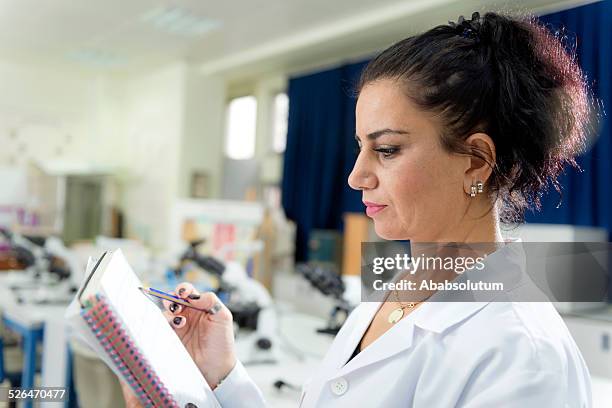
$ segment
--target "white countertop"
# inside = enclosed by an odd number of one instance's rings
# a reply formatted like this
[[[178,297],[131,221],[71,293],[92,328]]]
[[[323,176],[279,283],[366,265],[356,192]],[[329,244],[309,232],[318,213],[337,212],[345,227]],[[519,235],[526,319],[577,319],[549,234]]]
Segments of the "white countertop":
[[[49,288],[41,287],[34,287],[37,283],[32,281],[29,275],[23,272],[4,272],[0,274],[0,310],[9,318],[13,321],[27,327],[34,327],[41,326],[45,321],[54,320],[63,320],[63,315],[68,303],[66,302],[57,302],[56,293],[60,291],[67,292],[66,286],[62,285],[53,286]],[[39,304],[29,299],[42,299],[44,297],[55,297],[54,302]],[[19,303],[17,293],[10,288],[14,286],[24,287],[17,292],[23,301]],[[66,294],[63,298],[68,299]]]

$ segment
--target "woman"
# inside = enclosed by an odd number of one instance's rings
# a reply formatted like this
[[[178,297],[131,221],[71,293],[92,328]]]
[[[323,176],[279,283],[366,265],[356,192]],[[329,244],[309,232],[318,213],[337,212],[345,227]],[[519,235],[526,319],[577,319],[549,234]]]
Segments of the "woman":
[[[500,247],[487,257],[487,268],[513,268],[522,254],[503,242],[499,222],[520,220],[526,208],[537,208],[539,195],[549,182],[554,186],[564,163],[573,163],[573,155],[580,149],[588,115],[588,92],[581,71],[559,41],[534,21],[488,13],[482,18],[475,12],[471,19],[437,27],[393,45],[374,59],[362,74],[356,111],[356,130],[360,151],[348,181],[352,188],[360,190],[378,235],[386,240],[410,240],[412,246],[422,242],[492,243]],[[486,302],[470,303],[423,302],[407,305],[391,293],[385,302],[361,304],[349,317],[318,370],[303,390],[301,405],[305,407],[350,406],[417,407],[591,407],[590,377],[583,359],[558,313],[549,303]],[[235,356],[231,313],[225,308],[213,317],[168,304],[166,315],[224,407],[264,407],[263,397]],[[220,303],[213,293],[199,294],[190,284],[180,284],[176,293],[204,309]]]

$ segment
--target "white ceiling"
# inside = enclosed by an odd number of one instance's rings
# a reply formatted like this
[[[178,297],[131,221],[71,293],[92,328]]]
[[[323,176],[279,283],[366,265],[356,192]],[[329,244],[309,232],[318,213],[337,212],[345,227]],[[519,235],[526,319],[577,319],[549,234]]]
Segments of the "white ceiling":
[[[50,64],[86,67],[116,71],[138,71],[178,60],[192,62],[207,72],[232,72],[237,75],[301,65],[362,54],[371,51],[433,23],[443,23],[461,13],[468,15],[474,10],[498,7],[490,0],[257,0],[235,1],[188,0],[176,1],[123,0],[86,1],[80,0],[0,0],[0,59],[37,64]],[[142,17],[160,7],[177,7],[193,16],[213,20],[221,26],[204,34],[190,37],[161,31]],[[557,0],[523,0],[511,2],[512,7],[530,10],[559,9],[578,2],[571,0],[561,3]]]

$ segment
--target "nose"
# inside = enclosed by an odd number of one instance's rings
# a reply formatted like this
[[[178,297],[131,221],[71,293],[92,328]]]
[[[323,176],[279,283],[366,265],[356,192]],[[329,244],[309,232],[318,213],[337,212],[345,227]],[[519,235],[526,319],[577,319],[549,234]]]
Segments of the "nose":
[[[377,185],[377,180],[375,174],[370,170],[368,165],[367,160],[363,154],[359,154],[356,161],[354,166],[348,178],[348,183],[351,188],[357,190],[367,190],[375,188]]]

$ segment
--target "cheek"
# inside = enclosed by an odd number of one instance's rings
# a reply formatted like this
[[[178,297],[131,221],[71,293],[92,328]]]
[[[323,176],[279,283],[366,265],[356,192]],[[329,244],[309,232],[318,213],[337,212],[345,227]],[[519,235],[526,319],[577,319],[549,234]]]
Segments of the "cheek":
[[[461,177],[457,175],[456,163],[443,153],[433,153],[429,152],[401,163],[397,168],[392,178],[392,185],[389,190],[393,192],[393,199],[394,205],[400,213],[400,216],[405,214],[415,218],[411,222],[417,224],[430,223],[434,219],[446,218],[452,212],[451,203],[456,202],[458,198],[457,193],[462,191],[462,184]]]
[[[432,179],[430,175],[421,163],[410,161],[399,167],[391,179],[392,181],[393,200],[395,205],[402,206],[418,201],[418,198],[424,194],[427,194],[428,187],[431,183]]]

